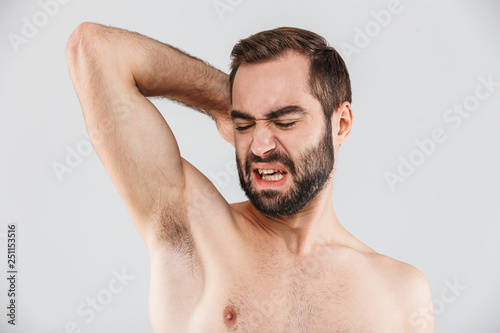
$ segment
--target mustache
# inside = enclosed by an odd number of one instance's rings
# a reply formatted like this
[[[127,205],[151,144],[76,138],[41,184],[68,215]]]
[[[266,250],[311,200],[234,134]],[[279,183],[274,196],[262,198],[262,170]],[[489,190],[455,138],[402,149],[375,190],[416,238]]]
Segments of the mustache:
[[[262,157],[256,155],[251,152],[247,155],[245,162],[245,169],[248,176],[251,172],[251,163],[279,163],[285,166],[293,176],[296,172],[295,165],[290,158],[286,155],[280,152],[276,151],[272,151],[268,156]]]

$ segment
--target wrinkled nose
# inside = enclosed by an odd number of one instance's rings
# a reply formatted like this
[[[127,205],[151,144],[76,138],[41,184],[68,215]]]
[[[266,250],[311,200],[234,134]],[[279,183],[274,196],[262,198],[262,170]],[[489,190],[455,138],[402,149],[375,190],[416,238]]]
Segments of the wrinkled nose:
[[[261,127],[257,125],[253,133],[253,139],[252,143],[251,148],[252,153],[258,156],[262,157],[268,153],[272,152],[276,148],[276,144],[275,140],[271,131],[264,126]]]

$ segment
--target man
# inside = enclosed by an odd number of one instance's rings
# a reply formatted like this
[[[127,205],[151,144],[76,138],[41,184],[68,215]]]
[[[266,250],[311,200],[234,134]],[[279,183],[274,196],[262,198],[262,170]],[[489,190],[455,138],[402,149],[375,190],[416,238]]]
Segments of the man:
[[[341,57],[319,36],[309,31],[293,28],[283,28],[262,32],[239,42],[232,51],[232,71],[229,77],[211,66],[172,47],[132,32],[91,23],[82,23],[72,35],[67,46],[68,67],[81,104],[90,138],[113,183],[126,204],[129,214],[147,246],[151,260],[150,317],[154,332],[434,332],[430,290],[425,277],[415,268],[377,253],[348,233],[339,223],[332,206],[332,184],[339,147],[349,136],[352,124],[351,97],[349,76]],[[148,96],[165,96],[204,112],[214,119],[221,135],[235,147],[240,183],[250,200],[229,205],[206,177],[180,156],[176,141],[167,123],[149,100]]]

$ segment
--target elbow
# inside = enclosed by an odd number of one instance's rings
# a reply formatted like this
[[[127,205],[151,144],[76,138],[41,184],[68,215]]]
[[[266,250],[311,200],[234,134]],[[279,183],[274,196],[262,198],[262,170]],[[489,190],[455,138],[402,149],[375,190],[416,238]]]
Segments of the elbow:
[[[89,22],[84,22],[79,25],[70,36],[67,43],[66,48],[66,58],[67,64],[70,69],[74,67],[82,56],[86,57],[90,55],[95,55],[99,54],[95,50],[94,46],[96,41],[100,34],[101,25]]]

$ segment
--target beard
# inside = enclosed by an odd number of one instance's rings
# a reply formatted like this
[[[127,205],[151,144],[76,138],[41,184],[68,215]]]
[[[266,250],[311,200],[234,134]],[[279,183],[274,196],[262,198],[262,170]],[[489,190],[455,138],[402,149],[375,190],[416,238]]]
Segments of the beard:
[[[319,144],[310,148],[300,155],[296,164],[286,155],[275,150],[264,158],[257,156],[250,152],[245,161],[244,168],[236,154],[236,161],[241,187],[250,201],[256,209],[263,213],[274,217],[292,215],[300,211],[307,203],[313,199],[324,186],[329,178],[334,164],[334,151],[330,126],[326,126],[325,132]],[[261,190],[257,190],[252,181],[252,176],[251,163],[271,163],[273,162],[280,163],[285,166],[292,177],[293,184],[290,189],[285,192],[267,189]]]

